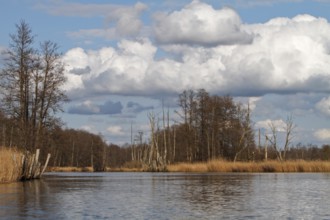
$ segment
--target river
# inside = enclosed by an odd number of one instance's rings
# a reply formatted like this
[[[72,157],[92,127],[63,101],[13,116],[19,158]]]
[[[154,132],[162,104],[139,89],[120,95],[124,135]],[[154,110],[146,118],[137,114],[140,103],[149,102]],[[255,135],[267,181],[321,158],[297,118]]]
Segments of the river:
[[[0,219],[133,219],[330,219],[330,174],[314,173],[189,173],[47,173],[41,180],[4,184],[0,184]]]

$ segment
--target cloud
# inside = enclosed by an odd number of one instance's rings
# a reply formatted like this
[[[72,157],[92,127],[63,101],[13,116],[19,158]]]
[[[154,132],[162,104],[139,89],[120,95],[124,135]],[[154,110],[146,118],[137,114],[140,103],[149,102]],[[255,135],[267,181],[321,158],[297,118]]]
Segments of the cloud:
[[[245,1],[240,0],[236,0],[236,4],[240,6],[254,7],[259,6],[273,6],[275,4],[289,2],[287,3],[294,2],[300,2],[304,0],[243,0]]]
[[[82,30],[68,32],[68,36],[75,38],[82,38],[99,37],[107,39],[112,39],[125,36],[132,36],[138,34],[143,26],[143,24],[140,18],[141,14],[148,8],[144,3],[138,2],[133,6],[120,5],[112,4],[91,4],[75,3],[71,3],[60,1],[52,1],[45,4],[38,4],[34,7],[47,12],[50,14],[58,16],[86,17],[102,17],[107,26],[106,28],[98,29],[80,29]]]
[[[6,60],[5,50],[6,52],[7,48],[0,45],[0,68],[4,63],[5,58]]]
[[[143,25],[142,21],[139,18],[142,12],[146,10],[147,6],[142,3],[138,2],[133,6],[135,7],[125,7],[117,8],[119,9],[113,11],[107,15],[107,22],[112,23],[116,23],[116,27],[115,27],[117,34],[118,32],[120,36],[130,36],[134,35],[139,32]]]
[[[93,114],[97,114],[99,113],[99,109],[98,106],[95,105],[89,101],[86,101],[78,105],[70,107],[68,111],[68,113],[73,114],[80,114],[84,115]]]
[[[258,102],[259,101],[261,100],[261,97],[249,97],[248,101],[250,110],[253,111],[255,109]]]
[[[77,39],[85,39],[96,38],[109,39],[107,40],[115,39],[117,38],[117,34],[115,29],[111,29],[107,28],[109,29],[82,29],[77,31],[73,31],[67,32],[67,34],[70,38]]]
[[[261,128],[267,130],[271,131],[270,130],[270,126],[273,125],[275,126],[276,130],[280,132],[284,132],[285,130],[286,124],[282,119],[274,120],[266,119],[268,120],[258,121],[255,125],[256,128]]]
[[[330,96],[322,98],[319,102],[316,103],[315,107],[318,111],[327,116],[330,116]]]
[[[111,126],[106,129],[108,133],[112,135],[121,136],[125,135],[125,132],[124,132],[122,127],[121,126],[117,126],[118,125],[114,126]]]
[[[222,44],[226,45],[250,43],[252,40],[252,36],[243,31],[241,27],[241,21],[239,15],[233,10],[229,8],[224,8],[216,11],[212,6],[195,0],[188,4],[181,10],[166,14],[167,13],[160,13],[155,16],[155,22],[154,29],[156,40],[161,43],[172,44],[188,44],[210,46]]]
[[[257,24],[244,24],[232,22],[239,26],[238,31],[255,37],[250,44],[243,44],[234,36],[217,35],[218,44],[225,36],[231,45],[205,45],[203,39],[197,39],[202,27],[198,25],[193,29],[188,25],[184,33],[187,38],[180,43],[176,38],[167,38],[166,45],[157,46],[148,38],[142,38],[134,40],[121,40],[116,47],[105,47],[98,50],[92,50],[86,51],[80,48],[71,49],[64,55],[63,60],[66,64],[66,74],[68,78],[66,88],[71,98],[101,94],[105,95],[110,94],[142,96],[161,96],[177,94],[186,89],[195,89],[206,88],[210,93],[223,94],[229,94],[233,96],[251,96],[258,97],[267,94],[326,93],[330,92],[330,25],[326,19],[318,18],[308,15],[298,15],[292,18],[275,18],[265,23]],[[215,10],[207,4],[194,1],[179,11],[167,14],[168,19],[178,13],[183,13],[189,20],[195,10],[201,12],[202,22],[209,22],[207,13],[224,14],[224,19],[229,14],[228,19],[236,13],[231,9]],[[73,74],[77,71],[89,67],[90,71],[81,75]],[[168,29],[169,34],[176,24],[170,22]],[[214,35],[207,33],[205,37],[211,36],[206,42],[212,42]],[[158,55],[165,52],[165,56],[159,60]],[[183,34],[176,28],[179,37]],[[215,16],[214,21],[221,23]],[[188,44],[194,41],[195,45]]]
[[[120,114],[123,108],[121,102],[118,102],[108,101],[101,105],[93,103],[90,101],[84,101],[84,102],[78,105],[72,106],[69,108],[68,113],[73,114],[89,115],[100,114],[110,115],[115,114]]]
[[[146,10],[147,6],[141,2],[137,2],[134,6],[128,6],[116,4],[91,4],[93,3],[88,4],[59,1],[49,1],[46,3],[39,3],[34,6],[37,9],[43,10],[52,15],[59,16],[87,17],[99,16],[108,17],[109,15],[109,19],[113,18],[117,18],[126,13],[132,14]]]
[[[147,70],[152,62],[157,49],[148,39],[142,39],[139,41],[134,41],[122,40],[118,45],[118,49],[110,47],[101,49],[97,51],[85,51],[80,48],[76,48],[69,51],[63,56],[63,62],[66,63],[66,75],[68,78],[68,82],[65,88],[68,92],[73,92],[79,95],[93,94],[97,93],[108,94],[125,94],[136,95],[149,92],[153,82],[152,81],[147,74]],[[79,68],[85,68],[88,66],[91,70],[89,74],[79,75],[72,74],[72,70]]]
[[[3,46],[0,45],[0,50],[1,54],[5,52],[7,49],[7,47]]]
[[[233,90],[233,93],[246,93],[249,95],[262,95],[268,93],[279,93],[283,94],[288,93],[304,92],[308,91],[323,92],[329,91],[330,80],[329,69],[329,38],[327,36],[330,32],[330,25],[325,19],[317,18],[307,15],[300,15],[292,19],[284,18],[279,18],[271,20],[265,24],[253,25],[246,25],[245,28],[256,35],[253,44],[244,46],[240,45],[230,48],[226,51],[222,48],[217,48],[223,64],[226,68],[226,74],[224,80],[228,82],[225,84],[226,90]]]
[[[126,106],[126,107],[128,111],[128,112],[139,113],[147,110],[151,110],[155,107],[151,106],[144,106],[136,102],[130,101],[129,101]]]
[[[81,129],[88,132],[95,133],[96,131],[95,127],[91,125],[84,125],[79,128]]]
[[[120,103],[122,102],[116,102],[108,101],[106,102],[102,105],[99,106],[100,110],[100,113],[103,114],[117,114],[121,113],[121,112],[123,108],[122,104]]]
[[[81,75],[90,73],[91,69],[89,66],[84,67],[86,68],[75,68],[70,70],[70,73],[77,75]]]
[[[330,129],[320,129],[314,132],[314,138],[315,136],[318,140],[323,141],[330,141]]]
[[[258,101],[255,103],[255,107],[252,112],[253,116],[258,117],[268,118],[272,118],[277,117],[284,114],[285,115],[280,117],[284,118],[289,115],[293,115],[298,117],[302,116],[304,117],[315,113],[315,106],[318,101],[323,98],[325,94],[321,93],[298,93],[294,94],[269,94],[259,97]],[[253,106],[250,102],[250,107]]]

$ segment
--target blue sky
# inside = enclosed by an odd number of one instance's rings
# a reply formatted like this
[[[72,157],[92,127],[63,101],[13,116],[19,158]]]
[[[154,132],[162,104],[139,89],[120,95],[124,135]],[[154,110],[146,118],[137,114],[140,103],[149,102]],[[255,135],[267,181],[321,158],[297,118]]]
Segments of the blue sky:
[[[261,128],[264,134],[269,130],[269,123],[273,122],[281,133],[287,116],[292,114],[296,127],[294,134],[294,142],[320,144],[330,143],[330,0],[233,0],[177,1],[173,0],[155,1],[97,1],[51,0],[47,1],[35,0],[14,0],[1,2],[0,16],[0,51],[5,50],[9,43],[9,34],[15,32],[15,24],[23,19],[29,23],[38,41],[50,40],[59,44],[66,67],[67,85],[65,86],[71,102],[65,105],[65,111],[61,116],[67,127],[87,130],[103,136],[106,141],[119,144],[129,143],[131,124],[135,133],[139,130],[144,131],[144,139],[148,138],[148,112],[154,111],[160,115],[162,103],[170,109],[172,121],[179,119],[175,115],[177,95],[185,89],[195,89],[204,88],[212,94],[230,94],[245,105],[249,102],[253,110],[254,129]]]

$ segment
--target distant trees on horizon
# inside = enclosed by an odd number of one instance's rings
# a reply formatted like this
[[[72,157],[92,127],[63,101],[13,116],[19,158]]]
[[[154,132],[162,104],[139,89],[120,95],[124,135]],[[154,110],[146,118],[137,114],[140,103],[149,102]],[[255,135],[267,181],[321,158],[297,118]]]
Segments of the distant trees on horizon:
[[[117,166],[137,164],[150,166],[150,170],[158,170],[153,166],[172,163],[185,162],[201,162],[216,159],[224,159],[230,161],[260,161],[269,159],[274,160],[330,160],[330,145],[324,145],[320,147],[311,144],[304,146],[302,144],[292,145],[293,132],[295,128],[292,116],[289,116],[285,122],[285,127],[281,128],[283,130],[284,146],[279,146],[278,128],[271,122],[270,127],[271,133],[262,138],[266,140],[264,144],[259,143],[255,144],[255,135],[250,117],[250,110],[249,105],[245,106],[237,102],[229,95],[225,96],[211,95],[204,89],[195,91],[191,90],[183,91],[178,97],[178,103],[180,110],[175,113],[179,115],[180,121],[176,121],[173,125],[169,126],[169,112],[165,113],[164,109],[161,117],[155,119],[154,114],[149,124],[153,127],[149,143],[140,141],[135,144],[129,145],[124,148],[118,146],[112,145],[112,149],[117,149],[113,153],[112,157],[121,158]],[[155,163],[149,163],[150,154]]]

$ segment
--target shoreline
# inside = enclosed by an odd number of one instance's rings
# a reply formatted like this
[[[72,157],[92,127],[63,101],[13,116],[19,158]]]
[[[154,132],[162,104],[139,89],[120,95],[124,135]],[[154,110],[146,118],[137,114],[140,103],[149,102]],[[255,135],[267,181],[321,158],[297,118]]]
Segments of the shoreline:
[[[231,172],[250,173],[304,173],[302,172],[308,173],[312,172],[319,173],[330,173],[330,161],[307,161],[303,160],[289,161],[276,161],[272,160],[268,161],[250,162],[232,162],[220,160],[212,160],[207,162],[193,163],[181,163],[171,164],[167,166],[166,172],[202,172],[200,173],[216,172],[233,173]],[[92,167],[49,167],[46,172],[93,172]],[[116,168],[108,168],[103,172],[148,172],[142,168],[128,168],[124,167]]]
[[[213,160],[203,163],[180,163],[168,166],[168,170],[171,172],[218,172],[231,173],[235,172],[244,173],[300,173],[304,172],[306,173],[315,172],[319,172],[330,173],[330,161],[307,161],[303,160],[279,161],[271,160],[267,161],[249,162],[235,162],[219,160]]]
[[[165,173],[166,172],[207,173],[217,172],[226,173],[330,173],[330,161],[322,161],[318,160],[314,161],[297,160],[283,161],[283,162],[274,160],[251,162],[235,162],[220,160],[211,160],[207,162],[191,163],[179,163],[167,165]],[[22,155],[19,151],[8,150],[6,151],[7,155],[0,155],[0,183],[4,183],[17,182],[22,180],[21,176],[22,164],[19,162]],[[49,166],[46,171],[47,173],[58,172],[93,172],[92,167],[51,167]],[[107,167],[104,172],[150,172],[140,167],[118,167],[120,168]]]
[[[71,167],[48,167],[46,171],[47,173],[58,172],[94,172],[92,167],[73,167],[69,166]],[[107,167],[105,171],[102,172],[144,172],[142,168],[111,168]]]

